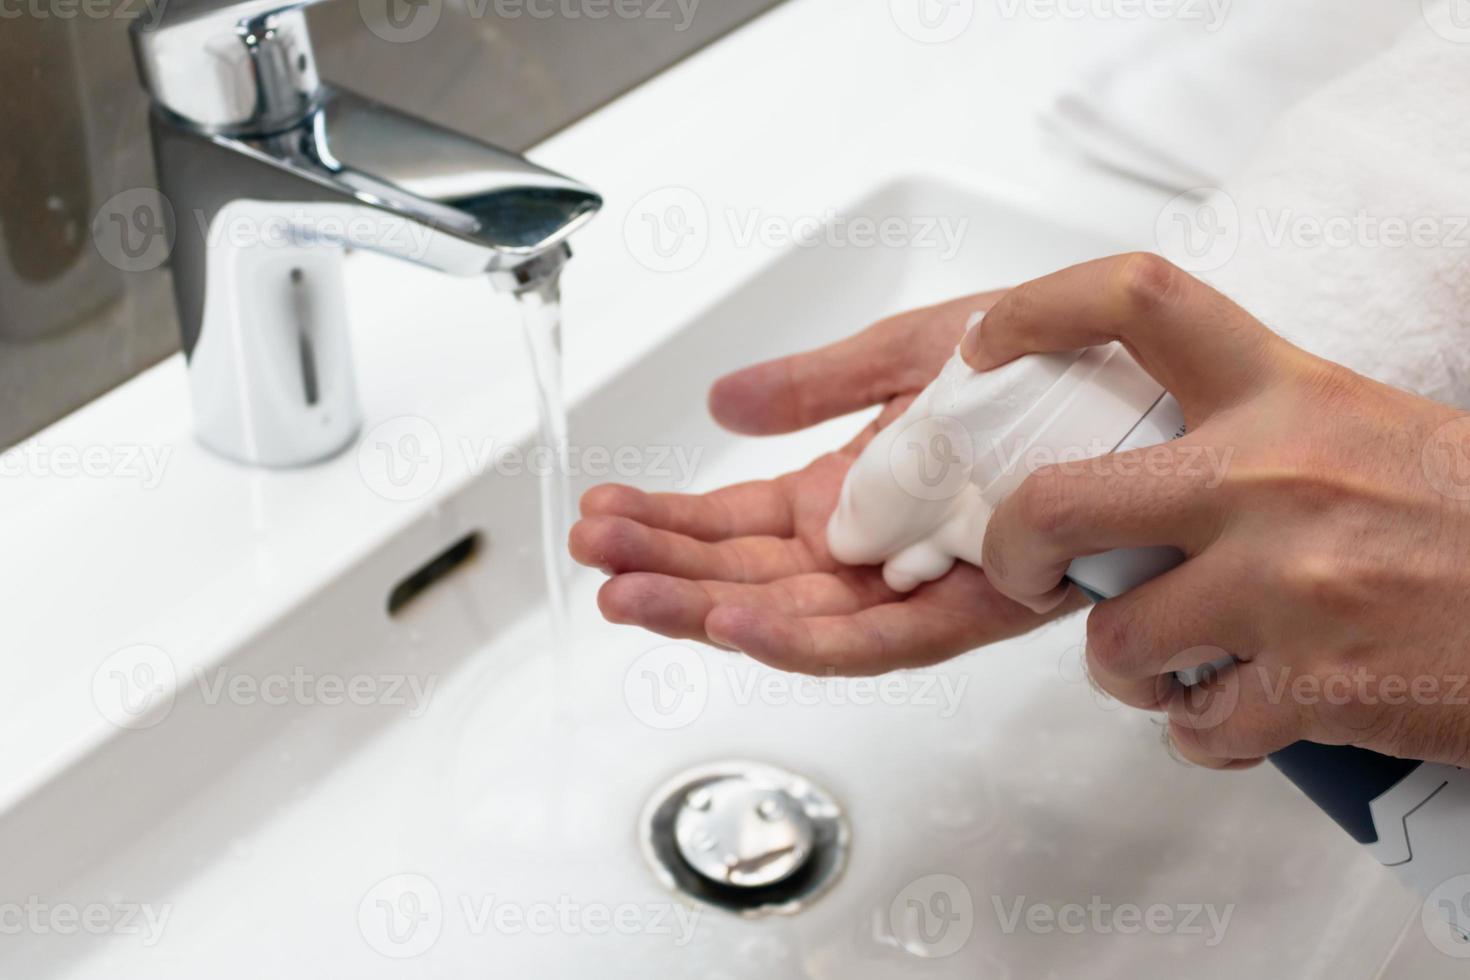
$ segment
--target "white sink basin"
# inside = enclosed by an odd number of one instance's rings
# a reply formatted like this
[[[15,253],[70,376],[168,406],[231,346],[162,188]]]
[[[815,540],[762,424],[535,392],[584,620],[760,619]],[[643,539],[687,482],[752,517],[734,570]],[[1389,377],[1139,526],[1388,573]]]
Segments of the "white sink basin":
[[[159,936],[141,913],[133,926],[1,936],[9,976],[142,978],[321,977],[1124,977],[1373,977],[1419,903],[1270,769],[1222,777],[1171,762],[1150,719],[1102,702],[1080,677],[1080,620],[888,682],[799,681],[734,656],[598,622],[591,573],[575,583],[575,647],[554,652],[540,595],[533,480],[483,473],[266,631],[237,646],[223,669],[246,685],[305,674],[286,705],[218,694],[219,674],[186,678],[165,718],[114,740],[25,800],[6,817],[0,852],[9,894],[83,906],[95,900],[166,917]],[[764,442],[731,438],[703,417],[703,391],[720,367],[827,342],[884,313],[1026,278],[1117,247],[1024,206],[918,177],[886,186],[850,208],[857,215],[960,215],[970,221],[960,254],[823,245],[793,249],[637,364],[574,406],[576,445],[681,450],[698,461],[697,487],[780,472],[845,439],[856,419]],[[770,762],[810,777],[844,804],[853,831],[849,868],[834,888],[799,915],[748,920],[683,903],[660,886],[638,851],[638,816],[653,790],[684,767],[734,757]],[[393,584],[444,547],[477,531],[481,554],[391,618],[384,607]],[[321,679],[364,680],[356,704],[336,704]]]

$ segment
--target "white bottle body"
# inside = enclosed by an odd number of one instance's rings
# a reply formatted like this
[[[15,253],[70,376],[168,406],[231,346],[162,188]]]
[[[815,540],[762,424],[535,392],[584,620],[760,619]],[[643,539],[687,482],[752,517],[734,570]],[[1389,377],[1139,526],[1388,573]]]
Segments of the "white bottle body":
[[[1173,568],[1183,560],[1183,554],[1171,547],[1125,548],[1075,560],[1068,569],[1068,578],[1095,599],[1115,597]],[[1161,444],[1183,436],[1187,429],[1182,409],[1172,395],[1165,393],[1113,451],[1123,452]]]
[[[883,564],[886,583],[899,592],[946,575],[956,559],[980,566],[985,528],[994,509],[1036,469],[1053,464],[1077,464],[1107,455],[1125,443],[1141,445],[1172,438],[1182,423],[1177,405],[1119,344],[1111,344],[1076,352],[1027,356],[991,372],[975,373],[956,355],[899,419],[877,435],[853,465],[828,528],[828,543],[834,557],[848,564]],[[1085,575],[1105,584],[1129,573],[1103,574],[1103,556],[1086,560]],[[1152,569],[1161,556],[1121,554],[1122,565],[1142,561]]]

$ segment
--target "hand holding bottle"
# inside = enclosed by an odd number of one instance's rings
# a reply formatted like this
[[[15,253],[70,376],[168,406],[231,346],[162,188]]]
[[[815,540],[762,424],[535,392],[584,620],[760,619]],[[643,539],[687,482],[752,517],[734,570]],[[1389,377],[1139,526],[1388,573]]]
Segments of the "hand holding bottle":
[[[1088,624],[1088,666],[1095,681],[1126,704],[1168,712],[1171,738],[1187,759],[1215,767],[1241,767],[1298,740],[1356,745],[1390,755],[1465,765],[1470,759],[1470,416],[1373,381],[1290,345],[1224,296],[1156,256],[1139,254],[1086,263],[1020,286],[1003,297],[961,344],[965,359],[978,370],[991,369],[1021,355],[1119,342],[1180,401],[1191,431],[1175,442],[1111,458],[1111,466],[1061,464],[1038,470],[995,510],[982,549],[987,577],[1003,594],[1040,611],[1070,594],[1062,576],[1072,559],[1124,547],[1173,545],[1188,557],[1178,568],[1092,610]],[[1177,682],[1174,671],[1217,660],[1224,652],[1242,662],[1191,693]],[[1190,461],[1206,452],[1229,461],[1220,480]]]

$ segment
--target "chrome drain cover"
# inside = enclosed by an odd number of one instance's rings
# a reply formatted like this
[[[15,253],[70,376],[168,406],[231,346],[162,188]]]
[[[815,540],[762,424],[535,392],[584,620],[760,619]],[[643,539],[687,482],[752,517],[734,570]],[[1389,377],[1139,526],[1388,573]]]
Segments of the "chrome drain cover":
[[[649,864],[669,888],[698,902],[748,916],[795,913],[832,885],[845,865],[849,834],[843,813],[831,796],[804,778],[772,766],[741,760],[702,766],[682,774],[661,787],[643,813],[642,846]]]
[[[798,802],[783,789],[743,776],[731,775],[708,782],[687,792],[675,816],[674,831],[679,853],[694,870],[713,882],[746,888],[764,887],[788,878],[804,865],[812,851],[815,833],[812,820]]]

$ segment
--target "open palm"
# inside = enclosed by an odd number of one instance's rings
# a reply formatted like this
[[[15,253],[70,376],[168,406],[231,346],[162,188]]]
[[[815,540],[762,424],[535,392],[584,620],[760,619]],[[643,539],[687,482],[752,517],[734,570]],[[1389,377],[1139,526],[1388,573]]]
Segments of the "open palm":
[[[709,397],[712,415],[729,429],[755,435],[788,432],[873,405],[884,405],[880,415],[849,444],[779,478],[734,485],[701,495],[653,494],[614,484],[595,487],[582,498],[582,518],[571,532],[572,556],[613,576],[598,594],[601,611],[610,621],[638,625],[671,637],[694,639],[742,651],[773,666],[808,673],[870,674],[934,663],[970,649],[1031,630],[1047,619],[999,595],[978,568],[961,563],[947,576],[904,595],[885,586],[879,566],[848,566],[833,560],[826,546],[826,527],[850,465],[876,433],[895,418],[939,370],[958,342],[970,313],[992,303],[995,294],[962,299],[889,318],[851,338],[825,348],[748,368],[717,381]]]

